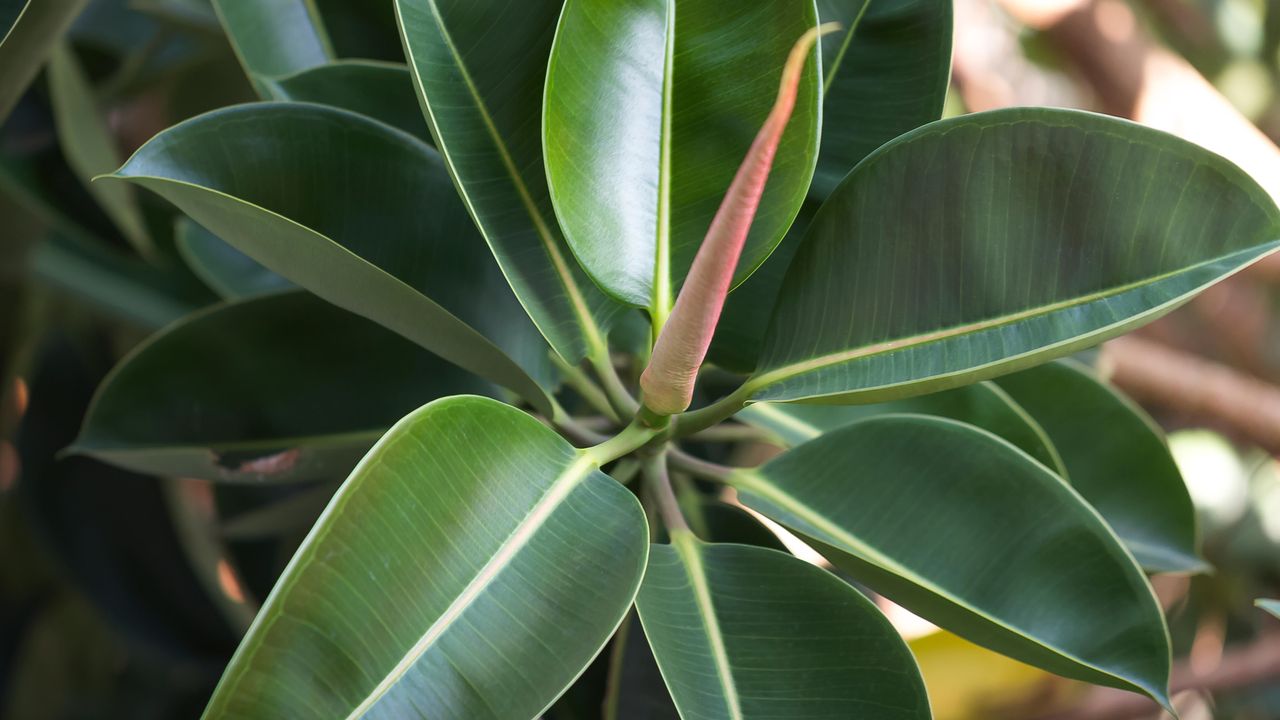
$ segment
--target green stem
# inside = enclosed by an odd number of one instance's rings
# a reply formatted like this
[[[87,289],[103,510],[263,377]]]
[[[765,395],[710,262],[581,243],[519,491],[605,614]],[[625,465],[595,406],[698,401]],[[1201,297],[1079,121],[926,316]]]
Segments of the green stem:
[[[650,442],[655,437],[661,434],[662,430],[649,427],[642,424],[634,422],[616,436],[598,444],[580,451],[585,455],[591,458],[598,466],[602,466],[626,455]]]
[[[686,437],[705,430],[731,417],[743,408],[757,388],[749,380],[732,393],[698,410],[682,413],[675,416],[676,428],[675,433],[676,437]]]
[[[631,459],[625,459],[620,461],[616,467],[610,472],[610,476],[620,484],[627,485],[640,472],[640,464],[637,460]]]
[[[647,458],[644,465],[645,477],[659,508],[660,514],[669,534],[673,535],[681,531],[688,533],[690,529],[684,517],[675,494],[672,488],[667,469],[667,461],[664,453]]]
[[[602,716],[603,720],[617,720],[619,708],[620,688],[626,648],[629,640],[631,626],[634,621],[630,612],[615,634],[608,670]]]
[[[690,435],[687,439],[698,442],[759,442],[777,444],[777,440],[769,433],[753,426],[736,424],[728,424],[716,425]]]
[[[727,483],[736,471],[734,468],[707,461],[675,448],[671,448],[667,454],[673,467],[692,475],[716,482]]]
[[[604,388],[603,392],[619,417],[631,417],[639,410],[639,403],[626,387],[609,357],[607,349],[600,352],[593,353],[589,359]]]
[[[603,390],[591,380],[589,376],[579,368],[567,362],[557,352],[549,351],[553,362],[562,373],[568,385],[576,391],[590,406],[616,422],[621,422],[621,417]]]

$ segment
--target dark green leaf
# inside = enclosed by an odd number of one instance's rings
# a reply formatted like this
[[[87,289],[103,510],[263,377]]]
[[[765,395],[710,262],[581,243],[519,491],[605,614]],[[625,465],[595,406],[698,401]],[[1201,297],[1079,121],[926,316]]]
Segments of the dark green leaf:
[[[794,43],[817,22],[811,4],[769,0],[730,5],[710,0],[569,0],[562,16],[548,71],[544,117],[544,146],[556,210],[575,255],[602,288],[627,303],[649,309],[661,325],[731,181],[776,98],[782,67]],[[765,260],[790,225],[807,191],[816,160],[820,119],[821,74],[816,52],[804,71],[792,119],[783,138],[735,277],[740,283]]]
[[[1125,121],[1076,111],[1012,108],[936,122],[893,141],[863,161],[820,210],[786,277],[756,373],[743,391],[760,400],[820,399],[832,402],[874,402],[949,388],[1019,369],[1086,347],[1157,317],[1211,284],[1278,248],[1280,213],[1265,192],[1234,165],[1190,143]]]
[[[264,98],[270,97],[270,90],[263,80],[288,75],[325,63],[334,58],[327,32],[311,0],[214,0],[214,6],[234,50],[250,80]]]
[[[414,84],[408,68],[402,64],[357,60],[343,60],[307,69],[293,75],[263,81],[274,99],[301,102],[311,102],[330,105],[366,115],[411,134],[431,145],[432,140],[414,92]]]
[[[313,104],[265,103],[225,108],[171,127],[142,147],[114,177],[128,179],[161,194],[210,231],[275,272],[331,302],[383,324],[446,359],[516,391],[545,409],[549,401],[534,379],[547,382],[551,372],[547,349],[515,302],[472,227],[436,152],[411,136],[355,113]]]
[[[432,403],[403,419],[378,443],[341,488],[280,580],[229,666],[205,714],[205,719],[256,717],[423,717],[465,720],[535,718],[567,687],[603,646],[628,611],[644,571],[648,541],[645,516],[634,496],[600,471],[590,451],[578,451],[538,421],[514,408],[484,398],[454,397]]]
[[[19,9],[15,10],[12,0],[6,0],[0,19],[11,18],[11,24],[0,24],[0,124],[4,121],[43,65],[54,44],[63,34],[89,0],[29,0],[25,3],[18,2]]]
[[[292,288],[293,284],[268,269],[186,217],[180,217],[175,225],[175,244],[179,252],[190,268],[206,285],[224,299],[235,299],[268,292]]]
[[[564,241],[549,198],[542,154],[540,118],[546,65],[563,0],[395,0],[408,61],[432,133],[466,203],[517,297],[549,343],[567,362],[576,363],[588,355],[605,357],[608,327],[621,308],[600,292],[577,264]]]
[[[826,433],[865,418],[894,413],[913,413],[946,417],[979,427],[1001,437],[1030,455],[1046,467],[1065,477],[1066,469],[1050,438],[1036,421],[1000,387],[988,382],[947,391],[879,404],[846,406],[772,403],[756,403],[742,410],[736,417],[742,421],[770,431],[789,446],[798,445]]]
[[[924,685],[912,655],[892,625],[866,597],[830,573],[781,552],[743,545],[702,543],[686,531],[676,531],[670,544],[651,547],[648,568],[636,603],[647,637],[682,718],[741,720],[756,718],[831,718],[924,719],[931,717]]]
[[[1198,556],[1195,509],[1178,468],[1157,426],[1139,407],[1097,379],[1086,367],[1074,362],[1061,361],[1000,378],[999,384],[1043,426],[1062,456],[1070,482],[1078,492],[1095,507],[1148,572],[1200,572],[1208,568]]]
[[[412,409],[432,399],[459,392],[491,392],[482,381],[442,361],[386,329],[303,292],[289,292],[218,306],[195,314],[150,339],[123,360],[98,389],[73,450],[135,471],[159,475],[241,482],[290,482],[343,476],[387,428]]]
[[[824,86],[822,145],[811,193],[825,199],[838,184],[865,156],[893,138],[940,117],[950,78],[952,7],[950,0],[816,0],[821,22],[838,21],[849,31],[822,38]]]
[[[840,569],[922,617],[990,649],[1068,677],[1145,693],[1166,705],[1171,649],[1161,610],[1141,570],[1100,516],[1060,478],[998,437],[955,421],[914,415],[871,418],[833,431],[794,449],[759,468],[736,471],[730,480],[746,505],[801,534]]]

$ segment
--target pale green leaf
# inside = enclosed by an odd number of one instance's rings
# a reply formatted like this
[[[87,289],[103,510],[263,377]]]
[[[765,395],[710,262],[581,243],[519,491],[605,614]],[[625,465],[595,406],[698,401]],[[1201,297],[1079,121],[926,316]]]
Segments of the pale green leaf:
[[[492,719],[536,718],[584,669],[624,618],[637,591],[646,563],[648,539],[645,517],[634,495],[597,469],[596,461],[520,410],[483,398],[455,397],[431,403],[403,419],[374,447],[335,496],[279,581],[227,669],[204,715],[206,720],[253,717]]]

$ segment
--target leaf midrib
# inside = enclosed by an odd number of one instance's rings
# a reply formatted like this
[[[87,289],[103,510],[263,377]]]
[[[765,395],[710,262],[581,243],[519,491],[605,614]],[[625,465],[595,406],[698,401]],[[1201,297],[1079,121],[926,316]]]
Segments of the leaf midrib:
[[[443,20],[435,0],[425,0],[439,31],[450,54],[507,174],[510,179],[552,265],[583,331],[588,354],[607,352],[607,346],[601,330],[589,310],[580,288],[572,276],[572,272],[517,168]],[[425,87],[419,75],[412,47],[406,38],[404,45],[408,67],[418,87],[422,89],[423,105],[430,116],[430,124],[437,129],[435,136],[440,152],[452,170],[453,161],[430,103],[426,101]],[[483,231],[484,226],[463,183],[457,182],[458,191],[470,213]],[[544,335],[551,337],[542,327],[539,318],[526,307],[526,312]],[[504,262],[495,251],[495,258],[501,268]],[[400,15],[399,2],[395,2],[396,15]],[[524,307],[525,301],[517,292],[517,298]]]
[[[1039,317],[1102,300],[1198,270],[1234,257],[1257,253],[1249,262],[1224,274],[1229,276],[1280,248],[1280,241],[1270,241],[1271,247],[1260,252],[1256,246],[1206,260],[1187,267],[1123,285],[993,318],[935,331],[828,354],[773,369],[751,378],[745,385],[753,391],[814,371],[856,360],[996,328]]]
[[[724,696],[724,701],[731,720],[743,720],[743,715],[727,652],[707,580],[698,542],[689,531],[672,531],[671,543],[681,559],[697,605],[712,653],[712,657]]]
[[[431,624],[414,645],[356,708],[349,713],[347,720],[361,718],[406,675],[421,658],[505,570],[569,495],[589,473],[598,466],[596,459],[587,453],[578,453],[574,460],[549,487],[543,496],[521,521],[513,532],[438,618]]]
[[[1093,671],[1115,679],[1132,687],[1144,688],[1132,680],[1078,658],[1073,654],[1047,644],[1027,634],[1020,629],[997,619],[922,577],[858,539],[818,512],[751,470],[740,470],[733,473],[729,482],[736,489],[754,493],[773,502],[830,535],[873,564],[918,586],[980,618],[1019,637],[1027,642]],[[1050,473],[1037,462],[1035,466]],[[1122,542],[1112,533],[1116,543]]]
[[[655,337],[661,330],[671,310],[672,300],[672,283],[670,261],[670,244],[671,138],[672,134],[675,19],[675,0],[668,0],[664,54],[658,187],[656,212],[657,216],[654,271],[650,312]]]

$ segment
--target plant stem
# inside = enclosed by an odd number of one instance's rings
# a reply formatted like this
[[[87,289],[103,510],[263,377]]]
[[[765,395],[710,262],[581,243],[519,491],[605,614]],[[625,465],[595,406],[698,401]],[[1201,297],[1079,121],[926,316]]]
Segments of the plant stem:
[[[565,361],[558,353],[551,351],[550,355],[553,362],[563,374],[568,385],[572,388],[592,407],[614,421],[621,423],[621,417],[602,389],[593,382],[589,376],[580,368]]]
[[[752,426],[734,423],[713,426],[690,435],[687,439],[699,442],[761,442],[776,444],[777,440],[767,432]]]
[[[597,466],[602,466],[624,456],[648,443],[664,431],[649,427],[637,422],[634,422],[614,437],[588,448],[579,451],[593,460]]]
[[[667,453],[673,467],[695,476],[721,483],[728,483],[736,468],[734,468],[707,461],[673,447]]]
[[[634,621],[630,611],[614,635],[613,646],[609,661],[602,715],[603,720],[617,720],[619,707],[620,689],[626,648],[630,638],[630,627]]]
[[[686,437],[705,430],[727,419],[741,410],[757,388],[749,380],[730,394],[698,410],[682,413],[675,416],[676,428],[675,433],[676,437]]]
[[[636,414],[640,406],[636,399],[627,388],[621,379],[606,350],[599,352],[593,353],[589,359],[604,388],[604,392],[619,417],[630,417]]]
[[[640,468],[640,464],[637,460],[631,459],[625,459],[620,461],[610,474],[619,484],[627,485],[639,472]]]
[[[667,469],[667,460],[664,452],[646,459],[644,469],[647,482],[659,507],[660,514],[669,534],[673,534],[679,531],[691,532],[680,508],[679,503],[672,488]]]

